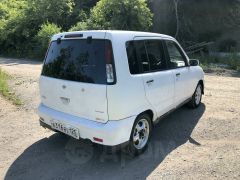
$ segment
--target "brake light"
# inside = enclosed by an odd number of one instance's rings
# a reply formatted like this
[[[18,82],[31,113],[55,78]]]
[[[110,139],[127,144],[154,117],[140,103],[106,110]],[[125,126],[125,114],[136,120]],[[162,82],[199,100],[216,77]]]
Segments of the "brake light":
[[[103,139],[95,137],[93,137],[94,141],[101,142],[103,142]]]
[[[63,37],[65,38],[79,38],[83,37],[83,34],[68,34]]]
[[[108,41],[106,41],[105,46],[105,53],[106,65],[106,69],[107,83],[113,83],[114,81],[114,75],[113,64],[113,60],[112,47],[110,42]]]

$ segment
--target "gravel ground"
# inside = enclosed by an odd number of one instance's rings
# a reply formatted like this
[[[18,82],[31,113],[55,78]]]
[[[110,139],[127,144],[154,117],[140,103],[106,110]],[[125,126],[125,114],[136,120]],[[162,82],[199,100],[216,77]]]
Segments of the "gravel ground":
[[[228,72],[227,76],[224,75],[218,76],[211,74],[206,75],[206,87],[202,105],[198,109],[194,110],[183,107],[177,110],[161,121],[154,130],[152,139],[148,149],[144,154],[136,158],[132,158],[120,152],[116,153],[109,153],[107,149],[101,146],[95,145],[85,141],[79,141],[51,132],[40,127],[38,121],[38,117],[36,113],[36,109],[39,102],[38,89],[38,78],[40,73],[41,65],[39,62],[0,58],[0,67],[14,77],[11,81],[10,85],[23,101],[24,105],[18,108],[0,96],[0,179],[4,179],[8,180],[17,179],[29,180],[36,179],[52,179],[56,180],[77,179],[158,179],[240,179],[240,78],[234,77]]]

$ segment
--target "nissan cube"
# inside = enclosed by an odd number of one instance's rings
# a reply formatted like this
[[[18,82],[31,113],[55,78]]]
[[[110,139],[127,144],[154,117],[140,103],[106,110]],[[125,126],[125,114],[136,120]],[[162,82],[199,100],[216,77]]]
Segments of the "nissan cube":
[[[95,143],[110,146],[114,146],[123,144],[127,144],[126,148],[129,153],[135,155],[142,153],[146,148],[152,133],[154,125],[165,115],[171,111],[186,103],[193,108],[197,108],[200,104],[202,95],[204,92],[204,73],[197,60],[190,60],[178,42],[172,37],[165,35],[153,33],[125,31],[80,31],[61,33],[53,36],[44,61],[40,81],[40,89],[41,103],[38,109],[38,113],[40,117],[40,125],[54,131],[63,133],[77,139],[88,139]]]

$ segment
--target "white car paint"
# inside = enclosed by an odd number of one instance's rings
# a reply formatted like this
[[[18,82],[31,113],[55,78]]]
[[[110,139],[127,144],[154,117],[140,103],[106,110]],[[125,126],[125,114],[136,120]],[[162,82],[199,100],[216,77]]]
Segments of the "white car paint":
[[[42,122],[49,126],[52,119],[60,121],[65,124],[73,126],[79,129],[80,137],[84,139],[89,139],[93,142],[112,146],[120,144],[129,140],[133,124],[137,116],[144,111],[150,110],[153,114],[153,122],[166,113],[180,105],[192,96],[200,80],[204,81],[204,74],[202,70],[199,66],[189,66],[177,69],[171,69],[163,71],[133,75],[129,72],[128,57],[126,51],[126,42],[132,40],[149,39],[168,40],[176,42],[179,46],[182,49],[176,40],[170,36],[153,33],[122,31],[81,31],[77,32],[70,32],[57,34],[52,37],[52,42],[60,38],[65,41],[65,35],[81,34],[84,36],[70,39],[85,39],[90,36],[94,39],[106,39],[111,41],[114,59],[116,78],[116,83],[112,85],[105,85],[77,82],[59,79],[43,76],[40,77],[40,87],[41,103],[38,109],[38,112]],[[94,137],[101,138],[103,142],[94,141]],[[188,62],[189,59],[184,51],[182,50]],[[181,76],[176,76],[179,72]],[[147,83],[149,80],[154,82]]]

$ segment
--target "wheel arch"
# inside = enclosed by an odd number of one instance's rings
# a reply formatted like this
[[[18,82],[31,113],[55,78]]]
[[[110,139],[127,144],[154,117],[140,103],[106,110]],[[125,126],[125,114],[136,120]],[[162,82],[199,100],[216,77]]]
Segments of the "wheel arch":
[[[150,115],[149,116],[151,120],[151,126],[153,126],[154,115],[154,111],[150,109],[146,110],[137,115],[136,119],[135,120],[140,116],[144,114]]]
[[[203,80],[199,80],[198,84],[201,84],[202,86],[202,94],[204,94],[204,87],[205,89],[204,85],[204,81]]]

